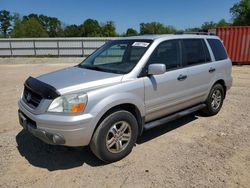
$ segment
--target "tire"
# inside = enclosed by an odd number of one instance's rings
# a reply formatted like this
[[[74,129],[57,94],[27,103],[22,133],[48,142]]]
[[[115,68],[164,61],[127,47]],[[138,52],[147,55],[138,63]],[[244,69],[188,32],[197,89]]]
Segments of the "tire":
[[[90,147],[93,153],[100,159],[108,163],[117,161],[127,156],[131,152],[134,145],[137,139],[138,131],[138,124],[136,119],[129,111],[119,110],[105,117],[96,130],[94,134],[90,143]]]
[[[205,107],[202,111],[205,115],[210,116],[216,115],[220,110],[223,104],[224,99],[225,95],[225,92],[223,86],[220,84],[215,84],[212,88],[210,92],[206,101],[206,109]]]

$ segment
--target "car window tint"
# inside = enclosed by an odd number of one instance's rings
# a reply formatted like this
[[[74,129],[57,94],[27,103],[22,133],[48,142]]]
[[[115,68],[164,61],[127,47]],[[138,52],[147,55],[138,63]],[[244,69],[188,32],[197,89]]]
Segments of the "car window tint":
[[[226,51],[221,41],[217,39],[208,39],[208,42],[212,50],[216,61],[218,61],[223,60],[228,58]]]
[[[186,66],[198,64],[204,63],[206,62],[206,58],[203,47],[202,39],[184,39],[183,42],[183,57],[184,63]]]
[[[159,45],[155,50],[152,55],[149,61],[150,64],[165,64],[167,70],[179,67],[180,65],[180,53],[179,40],[169,40],[171,41],[166,41],[160,44]]]

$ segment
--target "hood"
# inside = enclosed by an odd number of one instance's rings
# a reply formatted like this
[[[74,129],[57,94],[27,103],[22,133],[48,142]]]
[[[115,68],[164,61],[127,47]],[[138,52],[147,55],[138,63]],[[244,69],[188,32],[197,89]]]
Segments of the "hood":
[[[60,70],[39,76],[37,79],[52,86],[56,88],[60,94],[62,94],[80,91],[87,91],[98,88],[108,86],[106,85],[111,85],[115,84],[120,83],[122,79],[122,75],[112,73],[108,73],[99,71],[91,70],[78,67],[71,67],[64,69]]]

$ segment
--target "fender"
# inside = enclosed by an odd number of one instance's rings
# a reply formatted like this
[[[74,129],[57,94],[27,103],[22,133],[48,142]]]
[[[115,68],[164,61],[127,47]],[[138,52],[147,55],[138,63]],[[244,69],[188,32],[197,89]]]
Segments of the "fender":
[[[94,131],[98,125],[97,125],[100,120],[106,112],[116,106],[124,104],[131,104],[135,105],[138,109],[142,117],[146,116],[145,115],[145,108],[143,99],[139,97],[139,96],[132,93],[124,92],[122,93],[115,93],[106,97],[101,100],[91,108],[89,112],[95,116],[94,122],[91,122],[96,126],[93,126],[89,127],[91,133],[92,133],[90,138],[91,138],[94,132]]]
[[[143,99],[136,95],[135,94],[126,92],[127,93],[116,93],[106,97],[100,101],[91,109],[90,113],[97,114],[98,119],[100,119],[107,111],[116,106],[123,104],[132,104],[136,106],[140,112],[141,116],[145,116],[145,108]]]
[[[206,98],[207,98],[213,86],[217,81],[221,80],[225,81],[224,82],[226,86],[226,78],[225,80],[226,76],[223,74],[221,73],[217,75],[211,80],[208,91],[205,93],[207,93]]]

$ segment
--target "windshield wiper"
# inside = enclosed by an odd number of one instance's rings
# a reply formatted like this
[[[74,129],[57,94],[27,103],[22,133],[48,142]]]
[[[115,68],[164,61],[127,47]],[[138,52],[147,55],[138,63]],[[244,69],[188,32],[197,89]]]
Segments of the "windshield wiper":
[[[80,65],[82,64],[79,65],[77,66],[81,68],[93,70],[106,72],[118,74],[123,74],[125,73],[119,70],[114,70],[102,67],[90,65],[82,65],[84,64]]]
[[[103,71],[103,69],[97,66],[93,66],[83,65],[79,65],[79,67],[92,70]]]

